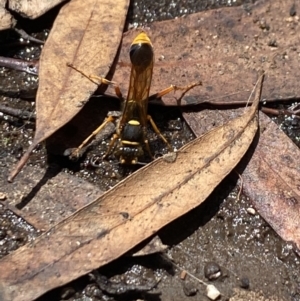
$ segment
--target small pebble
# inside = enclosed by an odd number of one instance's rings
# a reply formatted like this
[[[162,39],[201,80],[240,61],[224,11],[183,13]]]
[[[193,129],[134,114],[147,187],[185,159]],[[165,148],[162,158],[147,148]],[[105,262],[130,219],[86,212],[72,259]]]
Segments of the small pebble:
[[[296,7],[295,3],[294,2],[290,9],[290,12],[289,13],[291,17],[295,16],[297,14]]]
[[[207,297],[212,300],[216,300],[221,294],[218,290],[214,285],[207,285],[206,289]]]
[[[190,296],[194,296],[196,295],[198,290],[193,283],[189,282],[185,282],[183,286],[183,290],[185,295],[189,297]]]
[[[7,197],[5,193],[1,192],[0,193],[0,201],[4,201]]]
[[[253,208],[249,207],[248,209],[247,207],[247,212],[252,215],[255,215],[256,214],[256,210]]]
[[[183,281],[185,279],[187,274],[185,270],[183,270],[180,275],[180,277]]]
[[[176,161],[177,155],[177,153],[175,152],[170,152],[164,155],[163,156],[163,160],[168,163],[172,163]]]
[[[0,240],[4,239],[6,237],[7,233],[4,229],[0,229]]]
[[[271,39],[270,41],[269,39],[268,46],[273,47],[278,47],[278,44],[276,40],[275,39]]]
[[[102,292],[98,287],[96,284],[91,284],[86,287],[84,292],[86,296],[92,298],[92,297],[96,297],[98,298],[103,296]]]
[[[221,269],[219,265],[217,263],[213,262],[207,262],[204,268],[204,274],[206,278],[210,280],[214,280],[220,277],[221,275]]]
[[[99,288],[95,288],[93,291],[93,293],[92,297],[97,297],[95,298],[101,299],[103,297],[103,293],[102,292]]]
[[[244,289],[248,289],[250,286],[250,282],[248,277],[242,277],[240,280],[240,287]]]

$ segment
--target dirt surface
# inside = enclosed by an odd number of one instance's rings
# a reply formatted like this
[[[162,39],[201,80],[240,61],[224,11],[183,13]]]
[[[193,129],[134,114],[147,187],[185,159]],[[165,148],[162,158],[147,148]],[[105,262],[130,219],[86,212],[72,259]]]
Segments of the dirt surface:
[[[106,279],[96,274],[83,277],[65,287],[55,289],[38,300],[207,300],[206,286],[189,276],[183,277],[183,269],[208,284],[214,284],[221,293],[220,300],[300,300],[300,260],[293,251],[292,245],[281,240],[252,207],[250,199],[243,195],[239,196],[238,177],[233,173],[226,179],[203,205],[164,228],[159,234],[162,242],[171,247],[163,254],[157,254],[140,257],[124,257],[97,271],[111,280]],[[90,159],[105,148],[107,141],[91,151],[79,162],[73,163],[62,157],[47,153],[45,146],[41,145],[31,157],[30,163],[15,184],[6,184],[6,177],[9,170],[27,147],[34,130],[34,123],[0,113],[0,163],[1,167],[0,184],[3,201],[0,210],[0,255],[4,256],[32,239],[41,233],[6,208],[8,203],[19,208],[23,213],[33,199],[45,206],[45,220],[51,205],[60,197],[53,183],[62,183],[69,189],[64,193],[76,196],[76,186],[86,191],[87,197],[102,190],[106,190],[132,171],[118,166],[115,161],[102,165],[96,169],[91,167]],[[33,98],[26,101],[19,99],[20,94],[28,96],[37,86],[37,77],[21,72],[0,68],[0,104],[32,112],[34,108]],[[192,1],[162,2],[166,5],[137,1],[132,4],[129,20],[130,24],[144,24],[151,21],[170,18],[192,12],[203,8],[207,2],[201,5]],[[178,109],[152,107],[149,112],[163,133],[177,148],[192,139],[192,134],[183,123]],[[24,45],[16,45],[18,38],[17,34],[10,32],[3,32],[0,37],[5,44],[1,51],[1,55],[26,59],[37,59],[40,52],[40,46],[34,44]],[[54,13],[50,12],[42,20],[27,22],[20,19],[19,23],[23,29],[41,39],[45,39]],[[278,120],[294,141],[299,143],[299,120],[279,116]],[[157,155],[166,152],[162,143],[150,132],[151,147],[156,150]],[[88,112],[100,110],[95,99],[85,110]],[[215,271],[220,272],[220,276],[215,280],[206,279]],[[82,117],[78,123],[85,128],[86,118]],[[117,104],[108,104],[110,110],[119,108]],[[61,209],[63,217],[68,213]],[[64,130],[68,131],[74,127],[70,126]],[[51,151],[51,140],[47,147]],[[47,177],[43,177],[47,168]],[[49,226],[55,222],[50,220]]]

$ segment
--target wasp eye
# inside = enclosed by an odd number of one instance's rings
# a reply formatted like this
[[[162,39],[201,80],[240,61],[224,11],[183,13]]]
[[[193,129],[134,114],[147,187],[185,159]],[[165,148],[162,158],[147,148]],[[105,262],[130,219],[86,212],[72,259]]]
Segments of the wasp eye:
[[[135,44],[131,45],[129,53],[131,61],[132,61],[133,56],[134,57],[141,47],[141,43],[137,43],[139,44]]]

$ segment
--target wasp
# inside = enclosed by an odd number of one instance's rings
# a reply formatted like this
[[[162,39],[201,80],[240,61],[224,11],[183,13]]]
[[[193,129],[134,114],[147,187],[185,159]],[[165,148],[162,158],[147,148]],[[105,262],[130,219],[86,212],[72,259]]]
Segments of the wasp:
[[[93,81],[96,79],[100,84],[113,85],[117,96],[123,101],[123,110],[117,124],[116,130],[106,152],[102,158],[105,159],[112,153],[118,158],[120,163],[130,165],[140,163],[139,160],[144,154],[144,149],[152,159],[154,158],[150,149],[147,137],[147,124],[150,123],[155,132],[164,142],[168,146],[169,151],[173,151],[172,146],[161,133],[150,115],[148,115],[148,105],[149,95],[153,71],[154,59],[154,53],[152,44],[148,36],[145,32],[140,32],[132,43],[130,49],[129,53],[131,64],[131,70],[128,94],[125,101],[119,87],[116,83],[101,77],[89,75],[89,76],[69,63],[68,66],[76,70]],[[70,157],[77,159],[80,155],[83,148],[110,122],[115,122],[116,117],[110,115],[90,136],[86,138],[78,148],[73,149]],[[183,90],[183,96],[186,92],[196,86],[201,85],[201,81],[184,87],[180,87],[172,85],[153,96],[159,98],[166,94],[176,90]]]

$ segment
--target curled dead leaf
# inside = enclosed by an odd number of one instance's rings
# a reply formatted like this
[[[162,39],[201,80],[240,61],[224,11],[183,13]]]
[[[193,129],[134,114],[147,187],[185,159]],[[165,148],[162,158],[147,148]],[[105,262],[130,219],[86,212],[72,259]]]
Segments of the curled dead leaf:
[[[98,74],[105,77],[108,73],[116,55],[121,41],[122,33],[129,3],[129,0],[118,0],[118,4],[115,3],[114,14],[111,13],[111,0],[90,0],[86,1],[74,0],[64,6],[57,17],[41,54],[39,72],[39,86],[36,99],[36,105],[37,119],[35,136],[30,146],[11,173],[8,180],[12,181],[26,163],[30,154],[37,144],[44,140],[73,118],[80,110],[84,104],[98,87],[98,86],[79,73],[68,67],[66,63],[71,63],[80,69],[85,70],[91,74]]]

